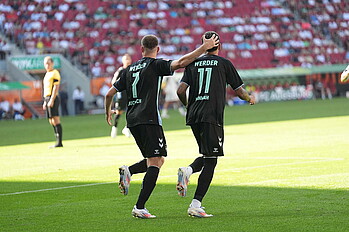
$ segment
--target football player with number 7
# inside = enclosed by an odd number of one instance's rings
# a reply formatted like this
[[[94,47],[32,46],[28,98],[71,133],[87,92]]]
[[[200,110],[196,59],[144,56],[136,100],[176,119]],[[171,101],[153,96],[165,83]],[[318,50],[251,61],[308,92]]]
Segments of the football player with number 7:
[[[132,211],[132,216],[145,219],[156,218],[145,207],[145,205],[155,187],[160,169],[164,162],[164,158],[167,154],[165,137],[163,131],[161,117],[159,111],[159,96],[161,89],[162,77],[172,75],[175,70],[183,68],[211,48],[218,45],[219,41],[217,37],[203,38],[203,42],[201,46],[177,60],[169,61],[156,58],[160,49],[157,36],[152,35],[147,35],[142,38],[141,43],[142,58],[136,62],[127,67],[120,77],[109,90],[105,97],[105,112],[107,124],[111,125],[112,116],[115,112],[111,108],[112,97],[118,92],[126,90],[127,98],[128,99],[126,116],[127,126],[130,130],[144,158],[143,160],[130,166],[123,165],[119,169],[120,178],[119,187],[124,196],[128,194],[130,184],[131,176],[138,173],[145,173],[141,190],[139,194],[138,200]],[[123,154],[126,156],[130,154]]]

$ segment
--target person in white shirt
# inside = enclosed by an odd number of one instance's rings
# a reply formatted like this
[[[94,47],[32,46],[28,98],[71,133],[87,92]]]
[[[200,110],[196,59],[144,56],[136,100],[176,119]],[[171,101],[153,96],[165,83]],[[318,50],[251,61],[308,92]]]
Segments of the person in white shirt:
[[[10,111],[11,107],[10,109],[10,104],[7,100],[2,97],[0,103],[0,120],[4,118],[5,119],[11,118],[10,117],[11,115],[10,114],[11,112]]]
[[[13,105],[12,103],[13,114],[13,118],[16,120],[24,120],[24,116],[25,110],[23,107],[22,103],[16,99],[15,98]]]
[[[85,95],[83,91],[81,90],[80,86],[77,86],[73,93],[72,99],[74,100],[75,109],[75,113],[76,115],[81,114],[84,109],[84,99]]]

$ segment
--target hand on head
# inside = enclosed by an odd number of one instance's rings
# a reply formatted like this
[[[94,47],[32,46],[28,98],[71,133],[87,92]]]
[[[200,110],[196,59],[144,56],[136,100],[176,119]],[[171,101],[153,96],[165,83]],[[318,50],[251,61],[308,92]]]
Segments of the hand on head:
[[[203,45],[206,46],[206,50],[208,50],[214,47],[217,47],[219,44],[219,37],[217,35],[213,34],[210,38],[205,38],[205,35],[202,36]]]

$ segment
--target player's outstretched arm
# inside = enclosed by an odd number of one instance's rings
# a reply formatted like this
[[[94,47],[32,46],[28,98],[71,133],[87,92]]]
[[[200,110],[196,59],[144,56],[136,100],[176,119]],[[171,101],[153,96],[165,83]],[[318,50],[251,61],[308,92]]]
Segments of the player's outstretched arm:
[[[172,61],[171,66],[171,70],[174,71],[178,69],[183,68],[190,64],[191,63],[197,58],[204,53],[209,49],[214,48],[212,47],[218,46],[219,42],[218,36],[217,38],[214,34],[211,38],[207,39],[203,36],[202,38],[203,40],[203,44],[199,47],[193,51],[181,57],[180,59]]]
[[[341,78],[341,82],[345,82],[349,80],[349,64],[343,72],[342,71]]]
[[[108,91],[105,97],[105,112],[106,120],[109,125],[112,125],[112,115],[116,112],[113,110],[111,110],[111,106],[113,97],[116,93],[117,92],[115,88],[113,87],[111,87]]]
[[[177,90],[177,94],[180,100],[185,107],[187,107],[187,102],[186,91],[188,87],[188,85],[186,83],[182,82],[181,82]]]
[[[255,97],[251,95],[249,95],[247,91],[241,86],[241,87],[235,90],[235,91],[239,98],[246,101],[250,103],[250,105],[254,105],[255,103]]]

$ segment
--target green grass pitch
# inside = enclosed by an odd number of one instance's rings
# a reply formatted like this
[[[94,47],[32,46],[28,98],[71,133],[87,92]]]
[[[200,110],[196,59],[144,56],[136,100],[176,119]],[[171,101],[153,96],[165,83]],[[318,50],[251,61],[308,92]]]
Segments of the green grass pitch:
[[[131,211],[137,199],[143,175],[133,175],[129,196],[122,196],[117,189],[118,174],[117,168],[124,164],[132,164],[142,158],[132,138],[119,135],[115,140],[109,137],[110,130],[102,115],[71,117],[62,118],[64,133],[64,149],[47,149],[54,141],[53,131],[46,119],[15,122],[11,121],[0,121],[0,231],[201,231],[278,231],[349,231],[349,131],[349,99],[338,98],[331,101],[298,101],[266,103],[248,106],[227,107],[225,117],[225,156],[219,159],[212,184],[203,202],[207,212],[213,214],[213,218],[201,219],[187,217],[186,211],[195,190],[198,174],[192,175],[187,197],[179,197],[175,189],[178,167],[187,165],[198,156],[197,145],[191,132],[184,124],[184,118],[174,111],[170,112],[170,118],[163,121],[168,147],[168,157],[161,171],[156,188],[146,206],[158,218],[150,220],[132,218]],[[121,120],[124,125],[124,115]]]

